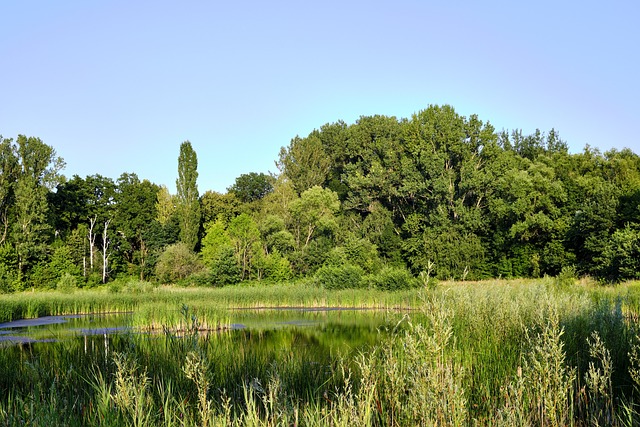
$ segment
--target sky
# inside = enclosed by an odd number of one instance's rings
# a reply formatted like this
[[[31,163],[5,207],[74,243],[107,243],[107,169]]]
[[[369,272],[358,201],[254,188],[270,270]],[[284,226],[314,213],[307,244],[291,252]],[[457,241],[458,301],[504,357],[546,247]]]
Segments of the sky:
[[[105,0],[79,1],[22,0],[0,2],[0,136],[15,139],[19,134],[38,137],[66,161],[65,176],[98,174],[115,179],[127,171],[174,191],[180,143],[189,139],[198,156],[199,190],[225,192],[241,174],[278,172],[275,164],[280,148],[297,135],[303,137],[322,125],[342,120],[351,125],[360,117],[377,114],[406,118],[432,104],[450,104],[462,116],[476,115],[499,130],[521,129],[524,134],[555,129],[575,154],[588,145],[605,150],[629,148],[640,154],[638,131],[640,88],[638,64],[640,60],[640,1],[456,1],[442,2],[410,0],[380,1],[225,1]]]

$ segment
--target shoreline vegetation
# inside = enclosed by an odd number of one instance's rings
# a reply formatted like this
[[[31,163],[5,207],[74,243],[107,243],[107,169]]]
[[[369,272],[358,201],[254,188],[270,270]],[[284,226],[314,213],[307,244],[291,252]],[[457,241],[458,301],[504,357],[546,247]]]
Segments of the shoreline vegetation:
[[[520,130],[500,131],[475,115],[460,116],[451,105],[431,105],[407,118],[362,115],[353,125],[341,121],[325,124],[305,137],[296,136],[276,154],[277,173],[243,173],[222,193],[198,190],[198,166],[216,169],[211,159],[199,159],[190,141],[181,142],[177,165],[176,194],[129,171],[115,179],[97,174],[84,177],[62,175],[64,160],[39,138],[22,136],[0,139],[0,294],[33,289],[115,287],[132,277],[158,284],[189,282],[208,288],[255,282],[311,281],[326,289],[355,288],[390,290],[411,289],[416,281],[539,278],[547,276],[587,276],[608,284],[640,279],[640,157],[629,148],[604,152],[586,145],[581,153],[571,153],[556,129],[525,135]]]
[[[239,309],[302,308],[340,308],[405,309],[416,308],[419,300],[417,289],[394,292],[387,292],[379,290],[357,289],[329,290],[309,285],[304,282],[293,282],[281,284],[265,284],[264,282],[216,288],[164,286],[155,286],[149,283],[133,280],[127,282],[121,288],[112,286],[89,289],[78,289],[71,292],[63,292],[52,290],[43,291],[38,290],[9,294],[0,294],[0,323],[20,319],[56,315],[126,312],[165,311],[177,311],[183,305],[187,305],[197,312]]]
[[[41,315],[71,314],[98,308],[108,311],[134,311],[133,326],[163,325],[165,333],[153,337],[135,333],[112,336],[106,349],[100,346],[102,338],[88,347],[78,341],[35,344],[26,350],[15,346],[0,349],[0,368],[5,374],[0,381],[0,425],[144,425],[319,426],[323,425],[402,426],[427,425],[466,426],[502,425],[563,426],[601,425],[628,426],[640,423],[640,281],[605,287],[585,278],[568,284],[554,277],[534,280],[494,280],[479,282],[441,282],[429,288],[392,292],[373,290],[326,290],[301,282],[255,286],[239,285],[213,289],[158,286],[132,281],[117,290],[106,288],[69,292],[29,292],[0,296],[2,313]],[[221,334],[201,334],[201,324],[227,321],[229,308],[247,310],[268,307],[370,307],[390,313],[374,343],[343,351],[313,352],[309,346],[291,347],[283,337],[285,332],[244,330]],[[292,329],[293,341],[307,341],[305,330]],[[183,323],[179,334],[167,326]]]

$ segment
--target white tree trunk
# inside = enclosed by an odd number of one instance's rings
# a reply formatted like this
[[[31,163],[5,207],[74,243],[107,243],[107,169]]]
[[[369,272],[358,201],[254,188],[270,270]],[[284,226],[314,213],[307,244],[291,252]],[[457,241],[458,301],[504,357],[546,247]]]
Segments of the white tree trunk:
[[[109,241],[107,233],[109,224],[110,224],[110,220],[106,220],[104,225],[103,236],[103,265],[102,280],[103,284],[106,283],[107,272],[108,270],[108,259],[109,255],[108,253]]]
[[[90,253],[90,270],[93,271],[94,265],[94,254],[95,240],[96,236],[93,232],[95,225],[97,221],[97,216],[92,217],[94,218],[89,218],[90,225],[89,230],[89,234],[88,239],[89,237]]]

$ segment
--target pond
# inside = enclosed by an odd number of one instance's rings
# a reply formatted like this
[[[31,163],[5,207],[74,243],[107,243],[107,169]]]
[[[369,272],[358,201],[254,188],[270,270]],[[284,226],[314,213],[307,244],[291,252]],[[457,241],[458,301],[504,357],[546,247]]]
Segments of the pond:
[[[364,354],[383,340],[403,315],[397,312],[344,309],[310,309],[288,308],[284,309],[239,309],[227,311],[228,327],[214,331],[160,331],[146,332],[141,328],[132,326],[133,313],[93,315],[53,316],[0,323],[0,394],[10,393],[19,396],[56,391],[56,395],[72,400],[79,399],[78,391],[82,391],[82,400],[94,398],[95,382],[105,381],[110,384],[119,374],[118,360],[124,355],[134,367],[130,373],[147,377],[155,394],[169,383],[179,395],[192,396],[194,383],[185,376],[185,366],[190,354],[200,354],[204,358],[212,397],[225,395],[237,402],[241,401],[247,383],[254,380],[265,385],[276,376],[291,395],[302,397],[316,396],[344,385],[344,368],[350,366],[358,355]]]
[[[281,329],[305,329],[321,335],[325,334],[334,335],[340,330],[347,330],[351,331],[345,338],[350,340],[371,342],[367,335],[376,335],[389,325],[392,319],[398,318],[398,313],[392,312],[360,309],[328,308],[292,308],[234,309],[228,311],[229,323],[223,328],[225,332],[236,330],[263,331]],[[132,313],[45,316],[38,318],[17,320],[0,324],[0,345],[46,343],[87,336],[139,333],[145,329],[132,326]]]
[[[226,327],[206,331],[199,328],[148,330],[139,326],[134,313],[54,316],[0,323],[0,397],[0,424],[5,408],[15,411],[17,419],[22,419],[22,401],[38,402],[33,408],[38,414],[49,407],[61,418],[75,419],[79,424],[101,419],[99,402],[106,397],[117,400],[124,387],[143,387],[153,405],[160,407],[167,401],[174,402],[174,415],[195,420],[202,382],[206,381],[206,396],[218,410],[226,400],[240,413],[246,409],[248,390],[275,390],[288,402],[308,402],[313,405],[327,402],[326,397],[332,398],[358,377],[357,360],[383,341],[404,315],[400,312],[376,310],[314,308],[280,308],[276,309],[234,309],[225,311]],[[173,319],[184,314],[185,320],[193,319],[193,312],[183,313],[179,309],[167,317]]]
[[[80,336],[108,335],[125,332],[131,329],[129,325],[131,313],[113,314],[70,315],[56,316],[46,316],[38,318],[17,320],[12,322],[0,323],[0,347],[14,344],[28,344],[53,342]]]

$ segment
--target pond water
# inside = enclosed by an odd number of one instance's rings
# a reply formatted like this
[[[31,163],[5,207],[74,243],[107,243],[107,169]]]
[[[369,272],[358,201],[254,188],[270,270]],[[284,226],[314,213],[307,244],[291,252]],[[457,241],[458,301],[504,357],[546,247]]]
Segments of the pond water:
[[[336,335],[340,331],[347,334],[351,340],[368,342],[375,341],[375,336],[402,316],[395,312],[355,309],[325,308],[279,308],[277,309],[240,309],[230,310],[228,314],[230,322],[225,332],[236,330],[253,331],[251,332],[284,329],[305,329],[316,334],[329,334]],[[48,316],[31,319],[23,319],[0,324],[0,347],[9,345],[55,342],[74,338],[100,335],[106,337],[116,334],[131,333],[138,333],[139,329],[131,327],[132,313],[119,313],[115,314],[103,314]]]
[[[122,314],[44,317],[0,324],[0,409],[3,396],[61,396],[77,407],[91,407],[96,391],[95,382],[108,383],[111,388],[120,372],[117,362],[125,359],[134,367],[127,371],[131,375],[144,376],[149,382],[149,390],[159,402],[169,383],[178,402],[196,398],[193,381],[185,374],[188,360],[195,354],[203,358],[211,396],[215,402],[228,397],[233,405],[243,405],[247,384],[268,384],[276,379],[292,399],[312,400],[345,387],[345,378],[350,376],[350,370],[357,368],[357,359],[382,342],[396,326],[404,314],[396,312],[343,309],[235,309],[224,313],[230,327],[214,331],[199,331],[146,332],[133,326],[136,321],[134,313]]]
[[[0,323],[0,346],[16,344],[27,344],[43,342],[54,342],[79,336],[106,335],[125,332],[131,329],[129,325],[131,317],[130,313],[112,314],[69,315],[59,316],[46,316],[38,318],[17,320],[12,322]]]

